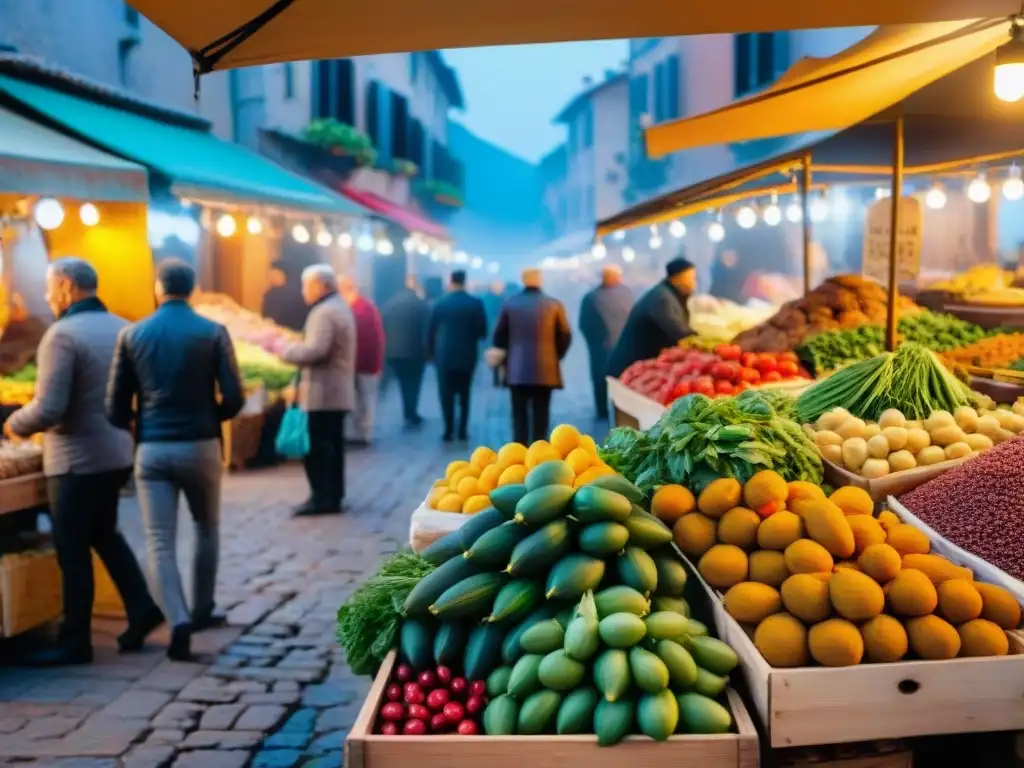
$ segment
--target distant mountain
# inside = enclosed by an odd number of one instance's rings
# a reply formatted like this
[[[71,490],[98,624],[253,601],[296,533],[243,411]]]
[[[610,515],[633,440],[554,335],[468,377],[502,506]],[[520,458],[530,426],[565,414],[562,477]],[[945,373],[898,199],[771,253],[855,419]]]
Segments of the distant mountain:
[[[453,122],[449,124],[448,143],[450,151],[463,161],[465,169],[465,206],[445,224],[455,237],[458,248],[474,256],[501,263],[503,277],[511,278],[525,262],[525,257],[543,241],[541,187],[538,167],[481,138],[460,124]]]

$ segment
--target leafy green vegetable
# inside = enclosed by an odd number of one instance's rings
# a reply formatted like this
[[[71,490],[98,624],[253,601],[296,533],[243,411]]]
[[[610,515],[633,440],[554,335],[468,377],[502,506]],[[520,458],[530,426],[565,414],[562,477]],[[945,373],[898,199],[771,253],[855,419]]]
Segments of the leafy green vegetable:
[[[656,486],[672,483],[682,484],[698,493],[708,484],[719,477],[735,477],[743,484],[760,469],[772,468],[788,480],[807,480],[818,484],[822,479],[822,464],[813,444],[792,417],[794,406],[793,399],[780,392],[749,390],[736,397],[710,399],[693,393],[676,401],[655,426],[645,432],[624,428],[614,429],[600,451],[603,459],[614,469],[632,481],[646,493],[651,493]]]
[[[970,388],[954,376],[931,351],[918,344],[904,343],[893,353],[886,353],[845,367],[806,390],[796,401],[796,414],[800,422],[808,424],[825,412],[841,405],[852,414],[866,420],[877,420],[883,411],[892,408],[899,409],[908,419],[924,419],[934,410],[952,411],[976,400]]]
[[[347,662],[354,674],[369,675],[374,673],[395,642],[401,618],[401,607],[409,593],[421,579],[435,569],[433,565],[410,551],[402,551],[393,555],[383,562],[378,571],[359,587],[338,610],[337,640],[345,652]]]

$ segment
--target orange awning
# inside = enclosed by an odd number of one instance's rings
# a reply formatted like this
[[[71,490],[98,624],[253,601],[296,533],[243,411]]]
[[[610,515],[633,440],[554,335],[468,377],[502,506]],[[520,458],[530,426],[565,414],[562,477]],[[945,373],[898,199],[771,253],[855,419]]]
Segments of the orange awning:
[[[514,3],[473,0],[394,0],[360,5],[332,0],[128,0],[130,4],[193,54],[203,70],[258,65],[292,60],[325,59],[377,53],[528,43],[801,29],[943,21],[1010,16],[1020,11],[1020,0],[790,0],[774,3],[757,0],[735,0],[729,3],[646,0],[627,4],[618,0],[526,0]]]
[[[836,131],[868,120],[948,75],[992,53],[1009,39],[1010,24],[1006,18],[988,18],[957,22],[942,22],[881,27],[857,44],[829,58],[800,60],[768,90],[715,111],[651,127],[645,133],[648,155],[656,158],[675,152],[714,144],[733,143],[813,131]],[[934,103],[921,108],[933,111]]]

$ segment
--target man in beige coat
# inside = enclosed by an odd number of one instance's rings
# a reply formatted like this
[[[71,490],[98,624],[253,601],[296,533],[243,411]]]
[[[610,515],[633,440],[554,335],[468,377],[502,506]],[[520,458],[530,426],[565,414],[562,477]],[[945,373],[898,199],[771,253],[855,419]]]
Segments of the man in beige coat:
[[[329,265],[318,264],[307,268],[302,275],[302,294],[310,309],[305,325],[303,341],[287,348],[282,355],[283,360],[300,367],[298,395],[298,403],[308,414],[310,450],[304,462],[310,489],[310,499],[296,510],[296,516],[324,515],[341,512],[345,492],[344,473],[344,423],[347,413],[353,409],[355,401],[354,381],[355,377],[356,331],[352,310],[340,295],[334,274]]]

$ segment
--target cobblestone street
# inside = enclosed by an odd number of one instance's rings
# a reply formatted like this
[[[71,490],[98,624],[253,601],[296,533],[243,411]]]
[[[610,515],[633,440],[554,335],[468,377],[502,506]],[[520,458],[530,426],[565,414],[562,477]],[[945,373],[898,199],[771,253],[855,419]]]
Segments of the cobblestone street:
[[[114,640],[123,622],[98,619],[94,628],[97,661],[89,667],[37,670],[0,666],[0,765],[68,766],[76,768],[239,767],[341,766],[343,741],[359,710],[370,680],[351,676],[333,638],[336,608],[383,557],[407,543],[409,516],[449,460],[465,457],[476,444],[498,445],[509,438],[508,393],[483,383],[483,371],[475,389],[470,444],[443,445],[433,378],[428,375],[421,404],[428,423],[415,433],[401,431],[396,391],[388,392],[378,412],[377,440],[372,448],[350,452],[347,465],[349,513],[339,517],[291,520],[290,507],[302,500],[306,482],[298,465],[232,474],[225,481],[221,528],[222,554],[218,603],[228,614],[230,627],[195,636],[195,649],[212,657],[211,665],[172,663],[165,659],[167,632],[158,633],[142,654],[118,656]],[[593,433],[595,426],[582,351],[578,347],[565,369],[572,386],[555,397],[553,424],[567,420]],[[142,532],[134,500],[122,503],[122,524],[138,554],[143,555]],[[191,543],[185,531],[179,556],[186,572]]]

